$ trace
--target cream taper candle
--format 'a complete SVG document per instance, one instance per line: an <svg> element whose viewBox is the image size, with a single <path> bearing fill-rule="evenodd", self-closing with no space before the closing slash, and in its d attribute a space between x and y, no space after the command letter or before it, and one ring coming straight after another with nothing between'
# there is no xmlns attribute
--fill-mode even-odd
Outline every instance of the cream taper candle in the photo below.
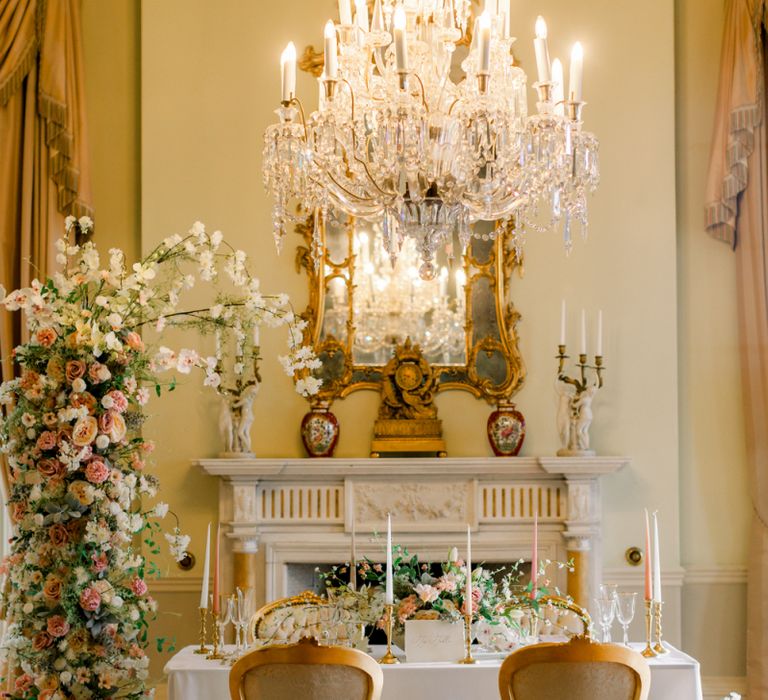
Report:
<svg viewBox="0 0 768 700"><path fill-rule="evenodd" d="M543 16L538 16L535 25L535 35L534 44L537 67L538 80L541 83L551 82L551 70L547 40L547 26Z"/></svg>

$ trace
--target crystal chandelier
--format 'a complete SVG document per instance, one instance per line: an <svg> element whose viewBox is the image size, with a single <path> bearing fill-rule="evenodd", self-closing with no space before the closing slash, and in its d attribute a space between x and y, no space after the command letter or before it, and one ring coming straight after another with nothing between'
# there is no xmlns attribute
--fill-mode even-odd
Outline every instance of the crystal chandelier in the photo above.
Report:
<svg viewBox="0 0 768 700"><path fill-rule="evenodd" d="M586 233L587 216L586 195L598 185L597 138L581 128L583 51L578 43L571 54L569 94L565 99L561 62L549 60L546 25L541 17L536 23L537 114L528 116L525 72L514 63L509 25L509 0L487 0L483 14L472 22L470 0L376 0L371 18L365 0L356 0L356 16L353 22L349 0L339 0L340 24L326 24L319 108L307 117L295 93L296 54L292 42L282 56L282 105L277 111L279 122L269 126L265 133L264 182L274 199L273 222L277 245L299 216L314 213L314 256L319 266L323 224L338 213L380 223L386 252L394 264L404 240L414 238L419 253L421 278L430 280L436 276L435 253L443 245L452 256L454 232L463 250L469 243L475 221L505 221L514 216L517 251L521 250L527 229L544 230L561 225L566 251L572 247L572 222L578 222ZM453 76L454 54L473 23L471 47L461 64L462 80Z"/></svg>

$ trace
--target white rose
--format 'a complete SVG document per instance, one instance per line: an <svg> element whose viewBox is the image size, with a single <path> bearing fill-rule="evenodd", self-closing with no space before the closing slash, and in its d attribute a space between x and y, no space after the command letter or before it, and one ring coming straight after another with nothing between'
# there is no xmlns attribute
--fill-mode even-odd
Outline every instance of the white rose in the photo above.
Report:
<svg viewBox="0 0 768 700"><path fill-rule="evenodd" d="M85 391L86 387L85 381L81 378L76 378L72 383L72 387L73 391L77 393L81 393Z"/></svg>
<svg viewBox="0 0 768 700"><path fill-rule="evenodd" d="M22 610L24 614L31 614L34 608L33 604L29 602L23 606Z"/></svg>
<svg viewBox="0 0 768 700"><path fill-rule="evenodd" d="M65 671L60 674L60 678L61 682L65 685L69 684L72 678L72 674L68 671Z"/></svg>
<svg viewBox="0 0 768 700"><path fill-rule="evenodd" d="M108 395L106 395L102 398L101 402L102 406L106 409L111 409L114 405L114 401L112 397Z"/></svg>
<svg viewBox="0 0 768 700"><path fill-rule="evenodd" d="M115 595L112 599L111 605L115 608L120 608L123 606L124 602L123 598L119 595Z"/></svg>
<svg viewBox="0 0 768 700"><path fill-rule="evenodd" d="M105 450L109 445L109 438L106 434L101 434L97 436L95 443L98 449Z"/></svg>
<svg viewBox="0 0 768 700"><path fill-rule="evenodd" d="M36 526L41 527L43 526L44 522L44 517L42 514L38 513L34 515L34 522Z"/></svg>

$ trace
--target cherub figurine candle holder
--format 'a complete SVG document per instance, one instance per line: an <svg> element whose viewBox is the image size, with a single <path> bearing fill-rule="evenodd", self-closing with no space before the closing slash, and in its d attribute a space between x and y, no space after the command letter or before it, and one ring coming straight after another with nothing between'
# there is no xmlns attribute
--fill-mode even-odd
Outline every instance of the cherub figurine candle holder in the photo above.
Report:
<svg viewBox="0 0 768 700"><path fill-rule="evenodd" d="M565 344L559 344L557 358L559 363L556 387L559 397L557 416L557 426L561 446L557 453L558 456L592 456L596 452L590 448L589 431L593 417L592 402L597 392L603 385L602 373L604 369L602 355L595 355L593 365L589 365L587 354L579 353L577 366L579 375L575 378L565 375L565 362L568 358ZM594 371L594 379L589 381L588 370Z"/></svg>

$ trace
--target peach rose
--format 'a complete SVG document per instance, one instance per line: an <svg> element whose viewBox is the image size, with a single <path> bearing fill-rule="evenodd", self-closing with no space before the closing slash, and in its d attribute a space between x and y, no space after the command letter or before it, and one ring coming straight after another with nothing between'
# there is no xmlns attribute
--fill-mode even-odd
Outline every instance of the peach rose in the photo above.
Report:
<svg viewBox="0 0 768 700"><path fill-rule="evenodd" d="M66 380L71 384L75 379L84 377L86 370L86 363L80 360L71 360L66 363L65 370Z"/></svg>
<svg viewBox="0 0 768 700"><path fill-rule="evenodd" d="M49 538L52 544L56 547L63 547L69 542L69 534L67 529L63 524L58 523L53 525L49 529Z"/></svg>
<svg viewBox="0 0 768 700"><path fill-rule="evenodd" d="M109 435L111 441L115 443L119 442L125 437L127 430L126 424L124 418L118 413L112 410L108 410L101 416L99 421L101 431Z"/></svg>
<svg viewBox="0 0 768 700"><path fill-rule="evenodd" d="M33 678L29 675L25 673L15 679L15 690L18 692L24 692L28 690L32 687L33 682Z"/></svg>
<svg viewBox="0 0 768 700"><path fill-rule="evenodd" d="M90 482L96 484L102 483L108 479L110 474L110 470L104 463L104 462L98 459L94 459L86 465L85 473L86 479Z"/></svg>
<svg viewBox="0 0 768 700"><path fill-rule="evenodd" d="M22 521L26 514L27 508L27 502L17 502L13 504L12 514L12 518L14 522L18 522Z"/></svg>
<svg viewBox="0 0 768 700"><path fill-rule="evenodd" d="M33 649L36 651L41 651L48 648L53 644L53 639L47 632L43 631L34 636L33 642Z"/></svg>
<svg viewBox="0 0 768 700"><path fill-rule="evenodd" d="M20 384L21 388L26 390L36 386L39 383L40 375L36 372L27 369L23 371L20 380Z"/></svg>
<svg viewBox="0 0 768 700"><path fill-rule="evenodd" d="M133 330L126 335L125 340L126 344L132 349L138 352L144 351L145 347L143 341L140 335Z"/></svg>
<svg viewBox="0 0 768 700"><path fill-rule="evenodd" d="M57 437L56 433L49 431L45 431L40 434L37 440L36 445L38 449L43 450L48 450L52 449L56 447L57 441Z"/></svg>
<svg viewBox="0 0 768 700"><path fill-rule="evenodd" d="M98 433L99 427L96 419L92 416L87 416L77 420L73 430L72 439L75 445L82 446L88 445L94 441Z"/></svg>
<svg viewBox="0 0 768 700"><path fill-rule="evenodd" d="M56 413L50 411L43 414L42 420L46 427L53 428L57 426L58 422L58 418Z"/></svg>
<svg viewBox="0 0 768 700"><path fill-rule="evenodd" d="M53 615L47 619L47 632L54 638L66 636L70 629L70 625L62 615Z"/></svg>
<svg viewBox="0 0 768 700"><path fill-rule="evenodd" d="M51 347L55 341L57 336L56 332L51 328L44 328L37 331L36 336L38 343L44 347Z"/></svg>
<svg viewBox="0 0 768 700"><path fill-rule="evenodd" d="M64 473L64 467L58 459L49 458L45 458L39 460L36 464L37 469L41 475L47 478L60 478Z"/></svg>
<svg viewBox="0 0 768 700"><path fill-rule="evenodd" d="M52 601L58 601L61 597L63 585L61 580L53 575L49 575L46 579L43 589L43 593L44 597Z"/></svg>

